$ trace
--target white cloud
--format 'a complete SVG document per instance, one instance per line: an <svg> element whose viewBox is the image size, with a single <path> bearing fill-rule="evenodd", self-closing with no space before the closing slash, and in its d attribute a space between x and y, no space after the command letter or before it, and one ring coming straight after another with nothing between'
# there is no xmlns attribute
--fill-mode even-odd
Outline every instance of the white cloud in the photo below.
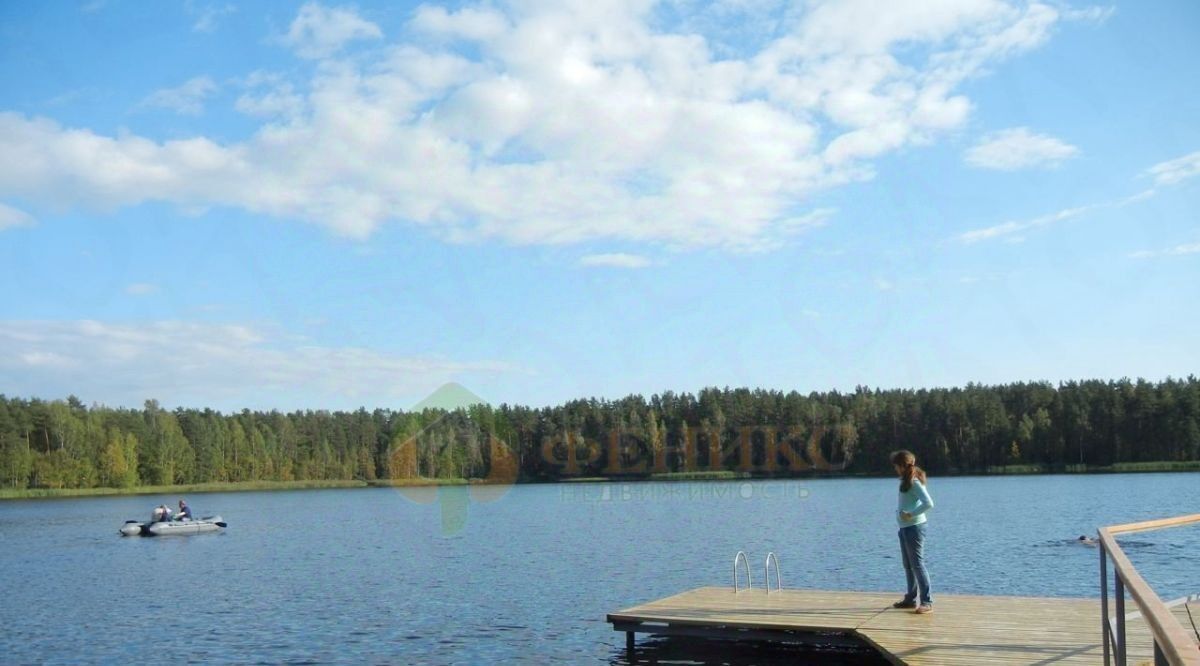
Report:
<svg viewBox="0 0 1200 666"><path fill-rule="evenodd" d="M448 12L442 7L422 5L417 10L411 23L413 28L426 33L459 39L478 41L493 39L501 35L510 27L506 18L501 12L490 8L474 8L468 7L455 12Z"/></svg>
<svg viewBox="0 0 1200 666"><path fill-rule="evenodd" d="M39 118L0 113L1 194L46 203L112 208L159 200L186 207L225 206L318 224L360 239L391 221L417 225L446 240L565 244L596 240L659 244L671 248L719 247L739 251L764 251L822 220L793 213L821 191L873 176L872 160L907 146L926 144L963 125L973 108L960 84L1047 40L1060 16L1049 4L988 0L928 0L917 12L902 3L860 0L789 7L766 0L724 2L720 7L679 1L680 20L666 23L648 0L467 3L453 12L426 6L415 12L404 42L382 43L382 30L348 9L305 4L284 39L300 56L319 60L309 80L250 76L236 107L265 121L245 140L222 143L204 136L159 142L130 132L109 136ZM756 13L775 28L737 52L714 22L690 21L693 10ZM351 39L376 41L352 59L337 55Z"/></svg>
<svg viewBox="0 0 1200 666"><path fill-rule="evenodd" d="M1184 156L1157 164L1149 168L1146 173L1154 178L1156 185L1173 185L1196 176L1200 174L1200 150Z"/></svg>
<svg viewBox="0 0 1200 666"><path fill-rule="evenodd" d="M159 286L151 283L133 283L126 286L125 291L126 294L137 296L144 296L159 293L161 290Z"/></svg>
<svg viewBox="0 0 1200 666"><path fill-rule="evenodd" d="M1150 188L1152 189L1147 189L1113 203L1116 206L1123 206L1128 205L1149 199L1153 197L1157 194L1157 190Z"/></svg>
<svg viewBox="0 0 1200 666"><path fill-rule="evenodd" d="M20 353L17 357L20 363L30 367L45 367L68 368L78 367L78 364L66 357L56 353L32 351Z"/></svg>
<svg viewBox="0 0 1200 666"><path fill-rule="evenodd" d="M0 384L15 394L55 397L76 394L112 404L139 405L145 398L157 398L165 404L208 404L214 400L229 406L289 407L323 405L386 405L388 400L413 396L467 373L492 374L521 371L508 363L495 361L458 361L435 357L405 356L362 348L307 345L245 325L225 325L168 321L122 324L92 321L0 321Z"/></svg>
<svg viewBox="0 0 1200 666"><path fill-rule="evenodd" d="M31 226L36 223L35 219L25 212L0 202L0 231L7 229L23 226Z"/></svg>
<svg viewBox="0 0 1200 666"><path fill-rule="evenodd" d="M217 27L217 23L220 19L237 11L236 7L231 4L199 4L193 0L186 0L184 4L187 13L194 18L192 29L196 32L212 32Z"/></svg>
<svg viewBox="0 0 1200 666"><path fill-rule="evenodd" d="M1138 251L1130 254L1130 257L1142 259L1172 256L1179 256L1200 253L1200 242L1195 243L1182 244L1169 248L1155 251L1147 250Z"/></svg>
<svg viewBox="0 0 1200 666"><path fill-rule="evenodd" d="M1093 6L1079 9L1067 8L1062 8L1063 19L1074 21L1080 21L1096 23L1103 23L1116 13L1116 6Z"/></svg>
<svg viewBox="0 0 1200 666"><path fill-rule="evenodd" d="M1077 217L1104 205L1087 205L1067 209L1025 220L1013 220L985 228L973 230L961 234L956 238L961 242L970 244L982 241L1004 238L1017 238L1016 234L1031 229L1048 225L1057 222Z"/></svg>
<svg viewBox="0 0 1200 666"><path fill-rule="evenodd" d="M955 237L957 241L968 244L997 239L1002 239L1012 242L1022 242L1024 237L1017 235L1027 230L1052 224L1064 220L1074 218L1094 210L1120 208L1151 199L1157 195L1158 189L1149 188L1128 196L1109 201L1068 208L1049 214L1025 220L1012 220L988 227L967 231ZM1157 186L1173 185L1200 174L1200 151L1172 160L1157 164L1143 172L1154 177ZM1130 256L1138 257L1158 256L1143 250Z"/></svg>
<svg viewBox="0 0 1200 666"><path fill-rule="evenodd" d="M203 105L206 98L217 90L217 85L209 76L199 76L191 79L177 87L157 90L145 98L140 105L144 106L166 108L184 115L200 115L203 111Z"/></svg>
<svg viewBox="0 0 1200 666"><path fill-rule="evenodd" d="M292 83L286 80L282 75L273 72L255 71L238 83L248 91L238 97L235 103L235 109L242 113L253 116L292 119L297 117L304 111L304 99L295 89Z"/></svg>
<svg viewBox="0 0 1200 666"><path fill-rule="evenodd" d="M153 198L185 204L203 203L231 196L239 188L236 181L250 176L241 150L222 147L208 139L198 138L159 143L125 133L116 138L97 135L87 130L68 130L46 119L28 120L17 114L0 112L0 152L8 158L0 161L0 187L5 191L26 192L49 205L117 206L133 204Z"/></svg>
<svg viewBox="0 0 1200 666"><path fill-rule="evenodd" d="M797 234L827 225L831 217L836 213L836 208L819 208L799 216L783 217L776 222L777 234L780 240L788 236ZM770 249L770 245L764 245L764 249Z"/></svg>
<svg viewBox="0 0 1200 666"><path fill-rule="evenodd" d="M1047 135L1031 133L1027 128L1019 127L989 134L965 153L965 160L974 167L1009 171L1035 167L1048 167L1057 166L1067 159L1077 156L1079 152L1077 148L1058 139Z"/></svg>
<svg viewBox="0 0 1200 666"><path fill-rule="evenodd" d="M807 51L813 54L831 53L843 55L886 53L898 44L925 42L935 44L994 22L1011 20L1015 10L1006 3L995 0L922 0L919 4L881 0L839 0L813 3L813 11L803 21L800 34Z"/></svg>
<svg viewBox="0 0 1200 666"><path fill-rule="evenodd" d="M358 16L353 10L345 8L327 8L316 3L310 2L301 7L297 16L290 25L287 33L283 38L283 43L291 47L301 58L318 59L330 56L341 50L343 46L352 41L379 39L384 35L378 26Z"/></svg>
<svg viewBox="0 0 1200 666"><path fill-rule="evenodd" d="M625 253L607 253L605 254L593 254L584 256L579 260L579 264L583 266L598 267L596 266L623 268L642 268L651 265L651 261L647 258L643 256Z"/></svg>

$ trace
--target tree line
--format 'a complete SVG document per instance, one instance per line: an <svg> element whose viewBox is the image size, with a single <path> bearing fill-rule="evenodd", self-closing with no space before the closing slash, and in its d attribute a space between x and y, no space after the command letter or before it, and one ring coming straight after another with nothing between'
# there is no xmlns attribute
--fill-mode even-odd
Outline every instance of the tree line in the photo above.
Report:
<svg viewBox="0 0 1200 666"><path fill-rule="evenodd" d="M550 481L573 477L633 477L684 472L734 470L773 476L836 472L873 474L889 472L888 453L901 447L914 451L923 466L935 473L983 473L1000 466L1027 465L1050 471L1119 463L1200 461L1200 380L1191 375L1185 379L1015 383L915 390L858 388L848 393L705 388L695 395L668 391L646 398L636 394L617 400L578 399L553 407L473 405L455 410L259 411L224 412L190 408L165 409L151 399L140 409L87 406L75 397L51 401L0 396L0 488L83 488L218 482L350 479L477 478L503 482Z"/></svg>

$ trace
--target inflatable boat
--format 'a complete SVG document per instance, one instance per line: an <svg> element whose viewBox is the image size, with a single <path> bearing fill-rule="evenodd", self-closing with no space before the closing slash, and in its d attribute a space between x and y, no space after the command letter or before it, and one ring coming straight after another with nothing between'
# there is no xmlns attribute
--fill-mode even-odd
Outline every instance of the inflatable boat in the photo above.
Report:
<svg viewBox="0 0 1200 666"><path fill-rule="evenodd" d="M227 523L219 516L212 516L193 520L148 522L140 522L133 520L127 521L119 531L124 536L153 536L186 535L218 531L226 527Z"/></svg>

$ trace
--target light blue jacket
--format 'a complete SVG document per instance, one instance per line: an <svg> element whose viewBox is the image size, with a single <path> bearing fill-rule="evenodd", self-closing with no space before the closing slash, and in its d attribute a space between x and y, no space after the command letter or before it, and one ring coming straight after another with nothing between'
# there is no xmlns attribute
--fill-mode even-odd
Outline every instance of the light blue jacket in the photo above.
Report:
<svg viewBox="0 0 1200 666"><path fill-rule="evenodd" d="M924 514L934 506L931 496L925 486L918 479L914 478L908 491L899 492L898 508L896 515L899 527L906 527L925 523L928 519ZM912 518L906 522L901 516L902 511L912 514Z"/></svg>

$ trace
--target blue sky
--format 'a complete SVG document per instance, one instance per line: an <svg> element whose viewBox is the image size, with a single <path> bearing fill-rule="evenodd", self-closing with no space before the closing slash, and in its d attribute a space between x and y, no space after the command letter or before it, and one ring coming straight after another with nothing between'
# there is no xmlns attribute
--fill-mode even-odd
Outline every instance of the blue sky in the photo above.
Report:
<svg viewBox="0 0 1200 666"><path fill-rule="evenodd" d="M132 406L154 397L164 404L220 408L408 408L446 381L457 381L490 402L541 406L578 398L743 386L802 391L1098 378L1186 376L1200 368L1200 219L1199 4L1188 2L1100 4L966 0L812 2L652 0L411 3L180 2L86 1L0 4L0 254L5 286L0 308L0 393Z"/></svg>

